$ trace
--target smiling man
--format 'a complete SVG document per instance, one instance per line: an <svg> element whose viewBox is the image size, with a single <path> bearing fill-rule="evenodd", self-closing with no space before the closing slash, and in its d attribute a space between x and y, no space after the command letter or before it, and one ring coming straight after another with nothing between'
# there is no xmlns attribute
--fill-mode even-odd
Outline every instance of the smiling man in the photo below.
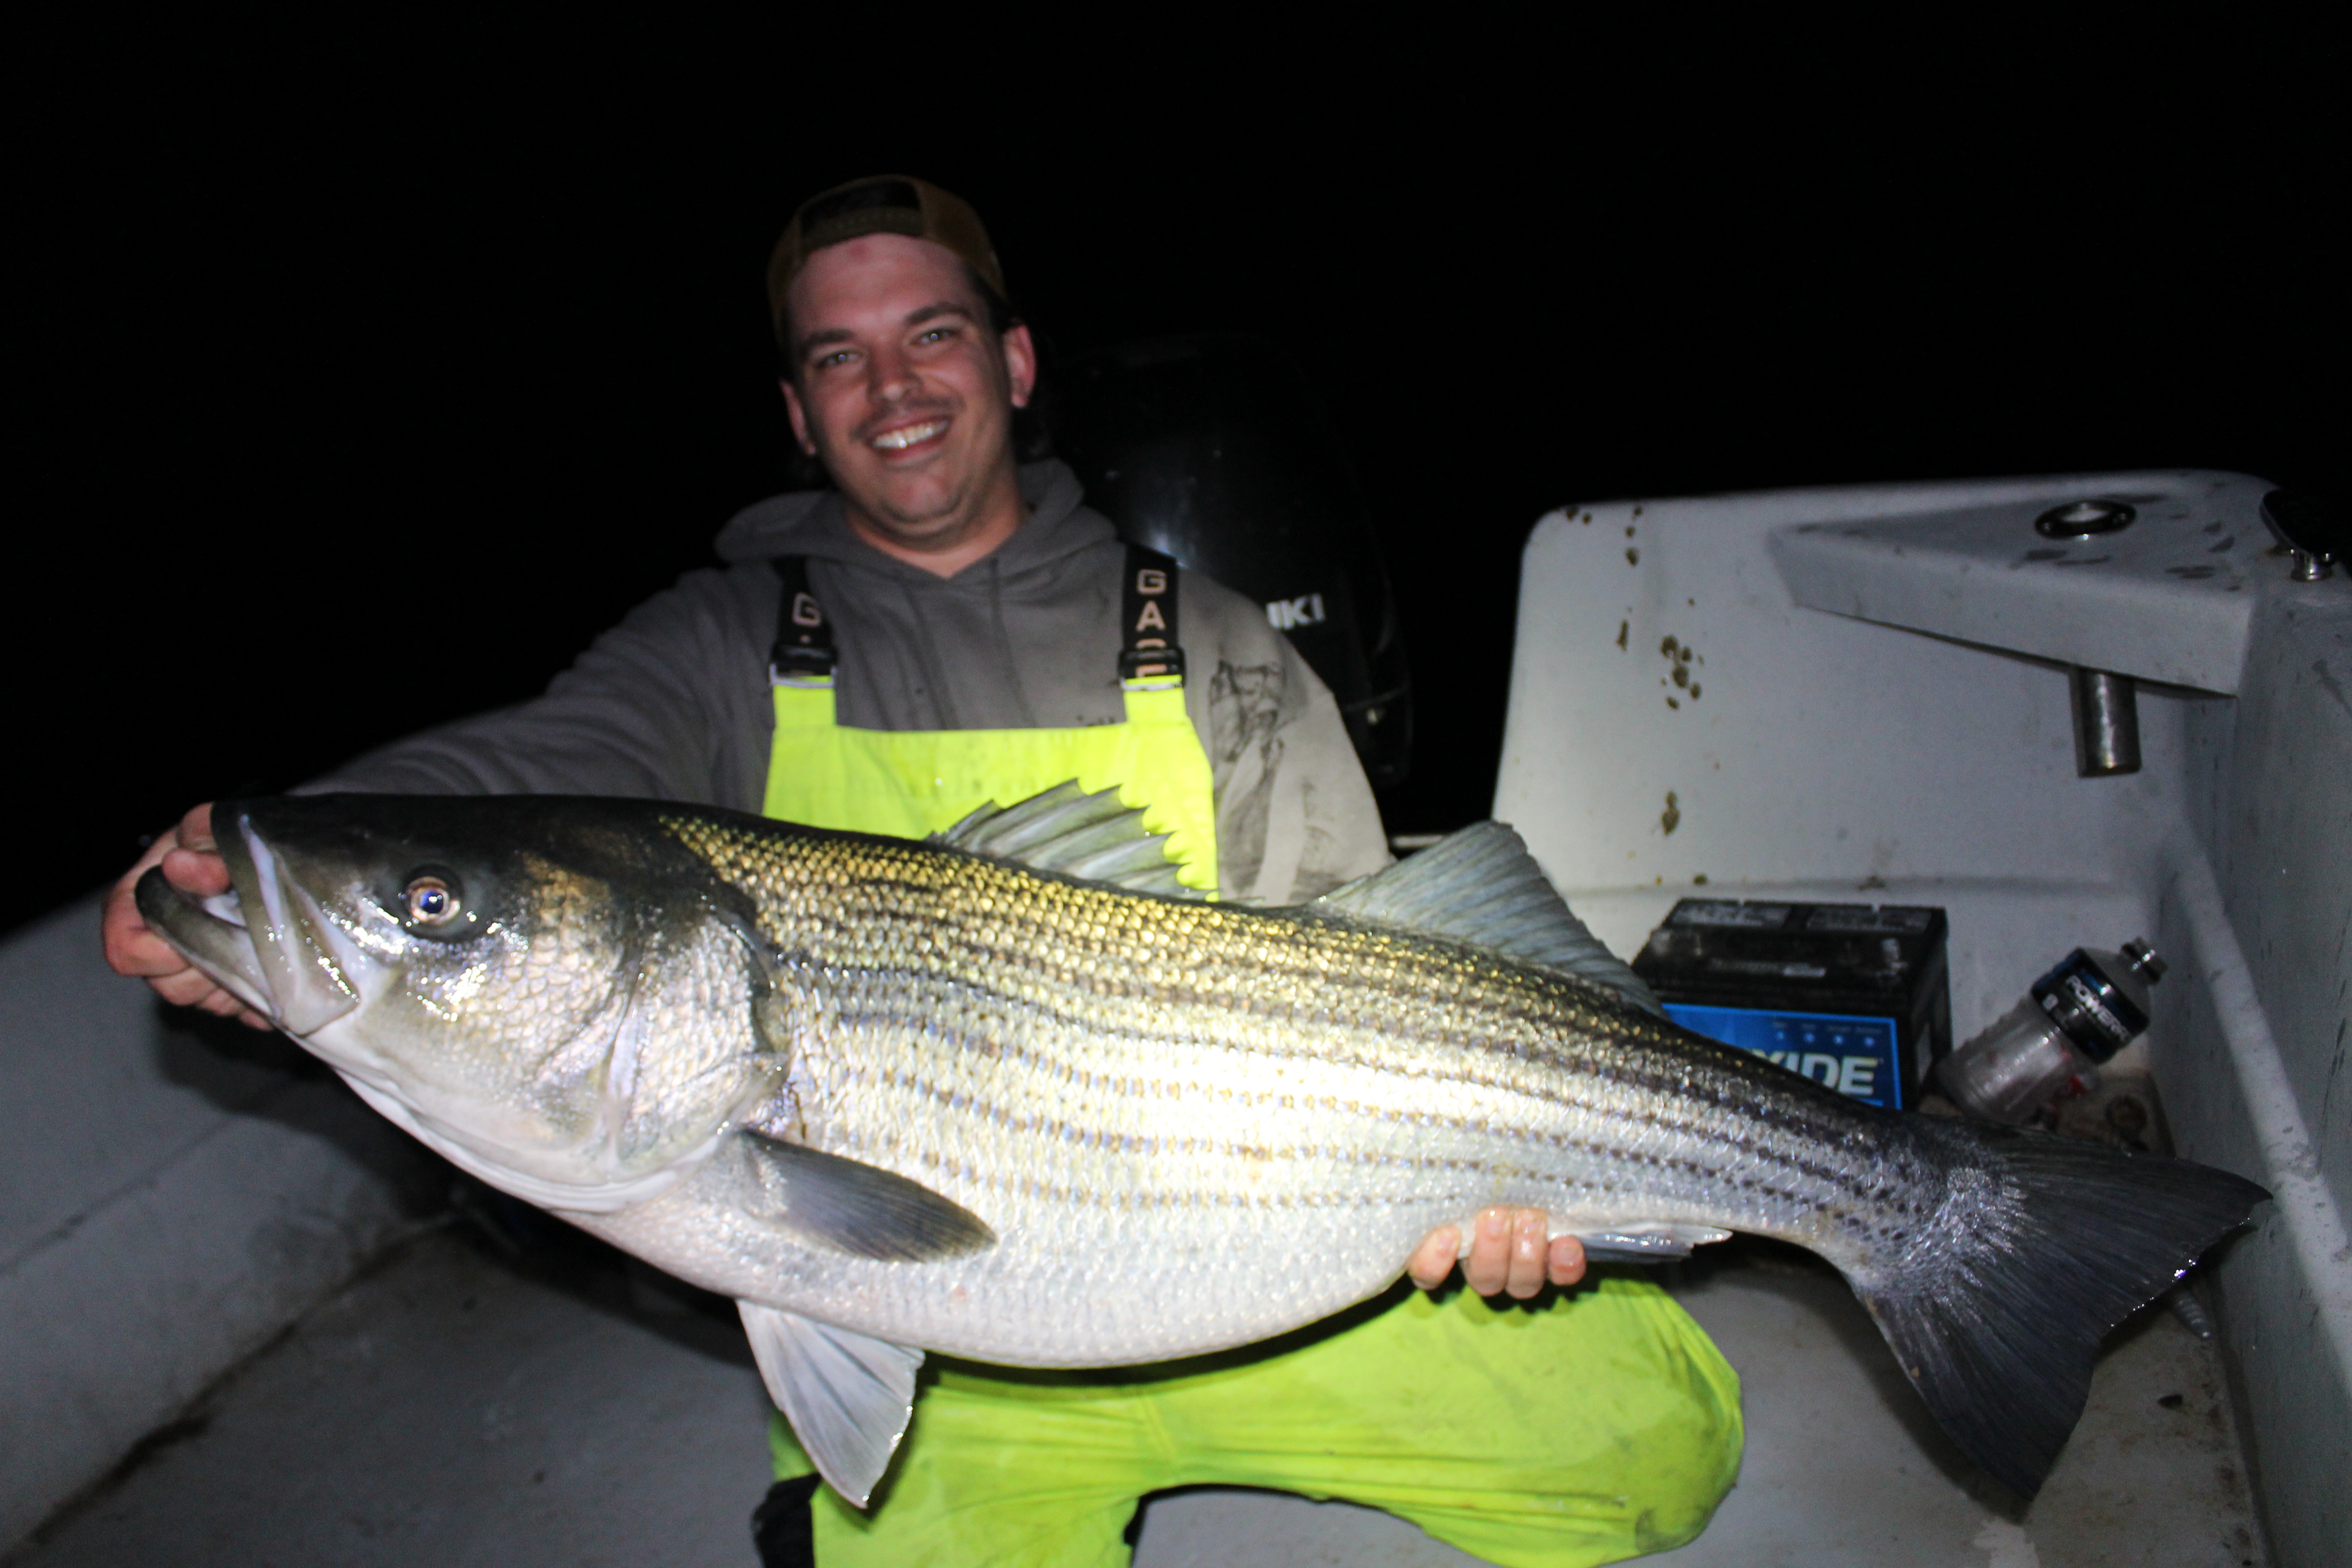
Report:
<svg viewBox="0 0 2352 1568"><path fill-rule="evenodd" d="M784 395L794 435L835 479L850 529L868 545L941 577L952 577L1011 540L1027 513L1019 493L1011 427L1013 410L1027 405L1036 379L1035 353L1025 324L998 326L982 295L985 286L964 267L944 264L940 246L886 231L842 242L810 256L792 289L816 324L788 343Z"/></svg>
<svg viewBox="0 0 2352 1568"><path fill-rule="evenodd" d="M398 743L310 788L410 792L597 794L691 800L821 826L918 837L1074 778L1143 808L1184 886L1272 904L1303 901L1387 862L1378 813L1331 696L1255 605L1162 557L1122 544L1060 463L1017 461L1013 423L1036 387L1037 359L977 215L962 201L918 179L855 181L805 203L774 251L768 288L792 431L833 484L760 502L720 532L721 570L693 574L604 637L538 700ZM1647 1283L1618 1278L1526 1308L1480 1298L1576 1282L1584 1260L1572 1238L1549 1244L1540 1213L1480 1215L1464 1270L1472 1292L1384 1299L1286 1341L1144 1375L1044 1376L940 1362L882 1490L864 1513L823 1490L782 1422L771 1427L779 1482L756 1523L770 1563L1124 1563L1123 1532L1145 1492L1202 1483L1272 1488L1382 1506L1496 1563L1592 1564L1673 1544L1702 1527L1738 1465L1737 1381L1690 1321ZM141 924L128 889L149 863L197 895L226 886L201 806L127 875L106 916L109 957L176 1001L235 1007ZM1410 1270L1427 1288L1452 1273L1460 1238L1450 1226L1427 1238Z"/></svg>

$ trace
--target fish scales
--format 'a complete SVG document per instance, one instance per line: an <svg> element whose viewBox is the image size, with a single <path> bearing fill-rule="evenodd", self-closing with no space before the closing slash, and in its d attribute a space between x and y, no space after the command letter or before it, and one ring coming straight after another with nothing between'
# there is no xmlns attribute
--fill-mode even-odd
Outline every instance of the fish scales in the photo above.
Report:
<svg viewBox="0 0 2352 1568"><path fill-rule="evenodd" d="M815 1148L911 1173L987 1219L1001 1241L982 1257L930 1266L957 1279L946 1293L913 1285L888 1264L806 1253L776 1270L772 1237L735 1237L768 1274L790 1273L795 1310L880 1312L910 1340L1046 1366L1215 1349L1377 1289L1413 1236L1493 1202L1541 1204L1570 1225L1623 1219L1721 1224L1818 1238L1870 1197L1841 1147L1870 1141L1867 1118L1790 1098L1769 1128L1724 1115L1778 1085L1572 981L1452 944L1328 920L1150 899L917 846L743 832L684 816L667 825L756 905L799 1019L780 1131ZM1284 1244L1339 1251L1350 1266L1272 1289L1256 1248ZM1153 1254L1152 1310L1084 1309L1131 1283L1137 1249ZM1037 1323L1009 1343L1005 1320L970 1332L992 1300Z"/></svg>

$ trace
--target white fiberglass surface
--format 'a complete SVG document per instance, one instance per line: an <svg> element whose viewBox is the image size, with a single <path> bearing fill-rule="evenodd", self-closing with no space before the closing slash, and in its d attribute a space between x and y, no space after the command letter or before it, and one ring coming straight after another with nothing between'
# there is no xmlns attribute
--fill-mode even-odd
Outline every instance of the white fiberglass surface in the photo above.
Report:
<svg viewBox="0 0 2352 1568"><path fill-rule="evenodd" d="M460 1228L426 1237L354 1284L205 1399L197 1426L56 1524L21 1568L69 1568L131 1562L436 1563L526 1568L585 1562L751 1563L746 1520L766 1486L763 1394L730 1310L709 1311L648 1271L618 1266L563 1275L509 1262ZM2146 1316L2111 1342L2083 1422L2040 1499L2024 1510L1974 1480L1936 1432L1859 1306L1831 1274L1726 1256L1714 1268L1689 1268L1675 1292L1742 1373L1748 1439L1742 1477L1702 1537L1654 1561L1678 1568L1871 1568L1912 1562L1974 1568L2244 1568L2263 1563L2215 1352L2163 1312ZM1475 1562L1391 1515L1277 1494L1218 1490L1175 1493L1150 1502L1141 1523L1137 1568L1468 1568Z"/></svg>

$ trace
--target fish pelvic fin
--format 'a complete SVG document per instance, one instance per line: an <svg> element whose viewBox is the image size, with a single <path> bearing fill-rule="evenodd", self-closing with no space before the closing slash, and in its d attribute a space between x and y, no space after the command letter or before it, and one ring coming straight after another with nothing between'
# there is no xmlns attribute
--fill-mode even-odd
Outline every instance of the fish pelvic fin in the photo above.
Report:
<svg viewBox="0 0 2352 1568"><path fill-rule="evenodd" d="M1994 1124L1916 1115L1905 1121L1927 1161L1945 1174L1945 1196L1936 1214L1889 1246L1894 1257L1849 1270L1850 1282L1945 1432L1991 1477L2027 1500L2037 1494L2082 1412L2102 1339L2116 1324L2174 1285L2205 1250L2244 1222L2267 1191L2237 1176L2189 1162L2122 1151Z"/></svg>
<svg viewBox="0 0 2352 1568"><path fill-rule="evenodd" d="M1402 862L1341 887L1304 906L1307 910L1402 931L1486 947L1521 962L1554 970L1612 991L1637 1008L1663 1016L1663 1011L1648 985L1591 933L1554 888L1512 827L1491 820L1461 830Z"/></svg>
<svg viewBox="0 0 2352 1568"><path fill-rule="evenodd" d="M764 1304L741 1300L737 1304L764 1384L824 1479L854 1505L865 1509L890 1462L910 1419L923 1352L817 1321Z"/></svg>

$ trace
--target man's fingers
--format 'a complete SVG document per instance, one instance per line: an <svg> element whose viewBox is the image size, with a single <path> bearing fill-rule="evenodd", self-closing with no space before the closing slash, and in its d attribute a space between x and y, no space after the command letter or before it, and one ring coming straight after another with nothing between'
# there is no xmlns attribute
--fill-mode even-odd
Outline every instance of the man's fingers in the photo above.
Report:
<svg viewBox="0 0 2352 1568"><path fill-rule="evenodd" d="M146 870L160 862L178 846L174 833L168 831L154 841L112 889L101 913L101 938L108 963L121 974L142 977L173 973L185 967L185 960L148 929L135 904L135 887Z"/></svg>
<svg viewBox="0 0 2352 1568"><path fill-rule="evenodd" d="M196 1002L195 1005L204 1010L224 1017L233 1018L249 1027L266 1031L274 1029L276 1026L268 1019L252 1010L233 994L215 985L210 993Z"/></svg>
<svg viewBox="0 0 2352 1568"><path fill-rule="evenodd" d="M1480 1295L1493 1295L1502 1289L1507 1281L1511 1229L1511 1211L1498 1207L1489 1207L1476 1215L1471 1250L1462 1266L1465 1282Z"/></svg>
<svg viewBox="0 0 2352 1568"><path fill-rule="evenodd" d="M1549 1282L1567 1283L1582 1275L1582 1247L1571 1238L1561 1238L1572 1251L1562 1250L1549 1241L1549 1216L1545 1209L1494 1206L1477 1215L1471 1249L1462 1263L1465 1282L1483 1296L1507 1292L1517 1300L1532 1297ZM1557 1276L1573 1269L1569 1280Z"/></svg>
<svg viewBox="0 0 2352 1568"><path fill-rule="evenodd" d="M179 847L171 850L161 862L165 877L180 890L197 897L209 897L228 891L234 884L226 861L216 851Z"/></svg>
<svg viewBox="0 0 2352 1568"><path fill-rule="evenodd" d="M1458 1226L1448 1225L1438 1227L1426 1237L1412 1257L1407 1271L1416 1287L1427 1290L1436 1289L1452 1272L1457 1260L1460 1245L1460 1232Z"/></svg>
<svg viewBox="0 0 2352 1568"><path fill-rule="evenodd" d="M193 849L210 852L216 848L211 824L213 803L205 802L194 806L185 814L175 830L177 844Z"/></svg>
<svg viewBox="0 0 2352 1568"><path fill-rule="evenodd" d="M196 1006L264 1030L274 1026L191 964L173 946L148 927L136 904L136 885L148 869L160 865L173 886L196 898L226 893L232 885L225 860L215 851L211 827L211 805L207 802L190 810L177 826L159 836L111 889L101 915L101 939L106 960L120 974L146 980L161 997L174 1005Z"/></svg>
<svg viewBox="0 0 2352 1568"><path fill-rule="evenodd" d="M1545 1285L1548 1264L1548 1215L1539 1209L1519 1209L1513 1217L1507 1263L1506 1289L1513 1298L1523 1300L1535 1295Z"/></svg>
<svg viewBox="0 0 2352 1568"><path fill-rule="evenodd" d="M231 884L226 863L214 850L209 802L188 811L178 825L158 836L113 887L100 918L102 942L109 964L123 974L149 978L175 973L188 967L178 952L148 929L136 906L135 889L145 871L160 864L173 885L194 897L208 897L227 891Z"/></svg>
<svg viewBox="0 0 2352 1568"><path fill-rule="evenodd" d="M207 802L190 809L174 830L175 846L160 861L166 877L181 891L200 898L216 896L229 891L234 884L226 860L218 852L211 824L212 804Z"/></svg>
<svg viewBox="0 0 2352 1568"><path fill-rule="evenodd" d="M146 978L149 986L166 1001L175 1005L206 1006L216 998L225 998L234 1005L236 1001L200 970L184 964L177 972Z"/></svg>
<svg viewBox="0 0 2352 1568"><path fill-rule="evenodd" d="M1544 1209L1495 1206L1476 1215L1467 1253L1462 1252L1458 1228L1449 1226L1432 1233L1414 1252L1407 1271L1418 1287L1433 1290L1444 1280L1459 1255L1465 1282L1478 1294L1490 1296L1506 1292L1517 1299L1531 1298L1548 1284L1565 1287L1580 1281L1587 1268L1582 1244L1572 1235L1549 1239L1549 1215Z"/></svg>

